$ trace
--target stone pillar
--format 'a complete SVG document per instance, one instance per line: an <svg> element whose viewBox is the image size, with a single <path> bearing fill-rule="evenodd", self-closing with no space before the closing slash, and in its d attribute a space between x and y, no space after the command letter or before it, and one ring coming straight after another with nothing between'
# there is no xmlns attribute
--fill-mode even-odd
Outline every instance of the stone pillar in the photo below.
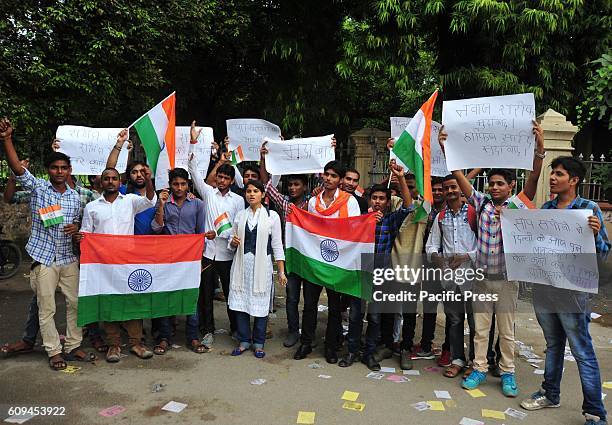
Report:
<svg viewBox="0 0 612 425"><path fill-rule="evenodd" d="M354 146L354 152L355 158L354 160L355 168L360 174L360 179L359 183L361 187L366 188L370 186L373 182L371 172L376 171L373 169L374 151L382 149L384 151L389 136L389 132L374 128L363 128L351 134L349 140Z"/></svg>
<svg viewBox="0 0 612 425"><path fill-rule="evenodd" d="M544 145L546 152L546 157L543 162L543 166L534 201L538 208L545 202L550 199L549 175L551 170L550 165L553 160L560 156L570 156L574 150L572 146L572 142L574 135L578 132L578 128L568 121L565 116L549 108L547 111L536 118L537 122L542 126L544 138Z"/></svg>

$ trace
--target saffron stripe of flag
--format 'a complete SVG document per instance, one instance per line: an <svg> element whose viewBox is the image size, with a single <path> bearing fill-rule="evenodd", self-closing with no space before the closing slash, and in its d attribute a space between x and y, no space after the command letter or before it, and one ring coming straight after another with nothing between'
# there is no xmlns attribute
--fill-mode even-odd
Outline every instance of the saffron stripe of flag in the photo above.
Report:
<svg viewBox="0 0 612 425"><path fill-rule="evenodd" d="M362 254L374 254L375 246L375 232L376 220L374 214L343 218L327 218L314 215L300 209L294 208L287 218L286 229L286 262L288 272L293 272L310 282L347 294L368 299L371 293L369 289L372 279L372 275L367 263L362 263Z"/></svg>
<svg viewBox="0 0 612 425"><path fill-rule="evenodd" d="M395 143L392 151L398 164L414 173L416 181L417 189L426 201L433 204L433 198L431 190L431 154L430 141L432 114L438 92L437 89L421 107L410 121L406 128Z"/></svg>
<svg viewBox="0 0 612 425"><path fill-rule="evenodd" d="M200 263L204 245L203 235L144 236L88 234L81 241L81 257L79 291L78 317L77 321L79 326L98 321L117 321L194 314L199 294Z"/></svg>

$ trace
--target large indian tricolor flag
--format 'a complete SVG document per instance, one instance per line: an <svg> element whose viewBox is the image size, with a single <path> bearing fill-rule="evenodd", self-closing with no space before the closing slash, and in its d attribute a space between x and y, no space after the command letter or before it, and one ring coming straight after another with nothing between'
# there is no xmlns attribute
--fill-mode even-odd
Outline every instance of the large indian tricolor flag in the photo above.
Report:
<svg viewBox="0 0 612 425"><path fill-rule="evenodd" d="M372 214L343 218L330 218L318 216L294 207L287 217L286 228L286 259L287 271L295 273L310 282L347 294L363 298L369 299L372 279L371 260L375 250L375 235L376 217ZM370 256L362 258L362 254L370 254Z"/></svg>
<svg viewBox="0 0 612 425"><path fill-rule="evenodd" d="M175 167L176 146L175 113L175 91L145 114L130 126L135 128L145 151L147 162L151 168L157 189L168 187L168 171Z"/></svg>
<svg viewBox="0 0 612 425"><path fill-rule="evenodd" d="M430 139L432 118L432 114L437 96L438 92L437 89L416 113L393 146L392 153L398 164L414 173L416 180L416 185L419 192L427 202L433 203L433 198L431 188L431 156Z"/></svg>
<svg viewBox="0 0 612 425"><path fill-rule="evenodd" d="M201 261L204 245L204 239L202 235L143 236L98 234L86 233L80 245L81 253L78 313L78 325L83 326L89 323L101 321L116 321L195 314L199 292Z"/></svg>

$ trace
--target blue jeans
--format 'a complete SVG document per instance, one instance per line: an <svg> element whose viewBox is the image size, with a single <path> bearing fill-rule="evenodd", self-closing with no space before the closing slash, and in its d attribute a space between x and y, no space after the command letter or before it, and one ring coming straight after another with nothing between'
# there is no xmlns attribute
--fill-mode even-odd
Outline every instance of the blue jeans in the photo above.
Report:
<svg viewBox="0 0 612 425"><path fill-rule="evenodd" d="M267 316L263 317L254 317L253 329L251 334L250 320L251 316L247 313L239 311L232 311L235 314L238 338L241 347L246 348L250 348L251 342L255 349L263 349L265 341L266 332Z"/></svg>
<svg viewBox="0 0 612 425"><path fill-rule="evenodd" d="M185 331L186 344L190 347L192 340L199 340L199 316L197 310L195 314L186 316ZM158 329L157 344L162 340L166 340L170 344L172 344L172 330L171 316L163 317L156 319Z"/></svg>
<svg viewBox="0 0 612 425"><path fill-rule="evenodd" d="M586 307L583 312L554 312L554 302L536 289L533 301L537 319L543 331L546 342L546 354L544 380L542 387L546 392L546 397L553 403L559 403L560 397L560 386L563 370L565 344L567 340L577 364L583 392L583 412L600 417L600 419L605 420L606 414L601 395L601 382L600 371L588 327L590 322L590 306L588 306L588 295L584 293L576 293L572 295L576 297L577 303Z"/></svg>
<svg viewBox="0 0 612 425"><path fill-rule="evenodd" d="M366 346L364 352L365 355L372 355L376 350L381 331L381 325L382 313L368 313L367 316L368 325L367 325L365 342Z"/></svg>
<svg viewBox="0 0 612 425"><path fill-rule="evenodd" d="M300 293L302 284L302 278L294 273L289 273L286 289L286 311L288 327L288 332L291 334L299 334L299 313L298 306L300 299Z"/></svg>
<svg viewBox="0 0 612 425"><path fill-rule="evenodd" d="M350 309L349 316L348 344L348 352L355 354L361 349L361 337L363 325L362 301L360 298L347 295L342 295L347 297L348 305Z"/></svg>

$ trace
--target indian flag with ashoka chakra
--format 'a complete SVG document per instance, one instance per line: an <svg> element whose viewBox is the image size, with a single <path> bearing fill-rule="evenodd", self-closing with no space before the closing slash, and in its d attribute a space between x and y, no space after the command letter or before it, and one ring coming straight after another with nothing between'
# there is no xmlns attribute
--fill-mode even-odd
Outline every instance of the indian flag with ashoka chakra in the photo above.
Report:
<svg viewBox="0 0 612 425"><path fill-rule="evenodd" d="M367 265L362 263L362 254L368 254L373 255L375 251L375 233L376 219L374 214L343 218L329 218L318 216L294 207L287 217L286 228L286 251L285 255L288 273L293 272L309 282L324 286L333 290L358 297L368 298L370 290L364 291L364 284L372 284L372 274Z"/></svg>
<svg viewBox="0 0 612 425"><path fill-rule="evenodd" d="M116 235L86 233L80 245L81 255L78 309L78 326L100 321L116 321L195 314L199 293L201 259L204 247L204 236L199 234L150 236Z"/></svg>

